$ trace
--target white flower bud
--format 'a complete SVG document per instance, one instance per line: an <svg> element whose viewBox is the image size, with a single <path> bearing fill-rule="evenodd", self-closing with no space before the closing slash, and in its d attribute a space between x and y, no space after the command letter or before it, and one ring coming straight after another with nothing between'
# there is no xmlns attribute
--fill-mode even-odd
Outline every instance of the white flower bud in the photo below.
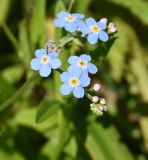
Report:
<svg viewBox="0 0 148 160"><path fill-rule="evenodd" d="M107 18L103 18L99 20L101 21L99 22L105 23L106 25L107 21Z"/></svg>
<svg viewBox="0 0 148 160"><path fill-rule="evenodd" d="M106 100L104 98L100 98L100 103L101 105L105 105L106 104Z"/></svg>
<svg viewBox="0 0 148 160"><path fill-rule="evenodd" d="M93 96L92 98L92 102L95 103L97 103L99 101L99 97L97 96Z"/></svg>
<svg viewBox="0 0 148 160"><path fill-rule="evenodd" d="M95 91L99 91L100 87L100 84L96 83L95 85L94 83L93 90Z"/></svg>

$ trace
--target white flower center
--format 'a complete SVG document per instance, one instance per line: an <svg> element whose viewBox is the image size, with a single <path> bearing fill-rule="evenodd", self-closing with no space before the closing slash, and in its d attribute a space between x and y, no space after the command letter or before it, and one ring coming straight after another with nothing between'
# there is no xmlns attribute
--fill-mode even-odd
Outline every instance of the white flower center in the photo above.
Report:
<svg viewBox="0 0 148 160"><path fill-rule="evenodd" d="M82 68L86 68L87 64L87 62L83 60L79 60L81 61L78 61L77 65Z"/></svg>
<svg viewBox="0 0 148 160"><path fill-rule="evenodd" d="M66 16L66 20L69 22L75 21L73 20L76 19L72 16L70 14L67 18Z"/></svg>
<svg viewBox="0 0 148 160"><path fill-rule="evenodd" d="M77 87L75 86L79 85L79 81L78 78L74 77L73 77L69 80L69 84L73 87Z"/></svg>
<svg viewBox="0 0 148 160"><path fill-rule="evenodd" d="M41 62L44 64L47 64L49 61L49 57L48 56L44 56L41 58Z"/></svg>
<svg viewBox="0 0 148 160"><path fill-rule="evenodd" d="M91 28L92 32L97 33L101 32L100 31L100 29L97 25L93 25Z"/></svg>

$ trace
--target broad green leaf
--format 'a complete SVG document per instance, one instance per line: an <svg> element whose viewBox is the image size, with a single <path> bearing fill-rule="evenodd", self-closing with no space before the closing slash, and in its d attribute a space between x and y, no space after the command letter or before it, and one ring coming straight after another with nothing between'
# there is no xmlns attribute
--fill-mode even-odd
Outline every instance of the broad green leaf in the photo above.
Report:
<svg viewBox="0 0 148 160"><path fill-rule="evenodd" d="M143 0L110 0L108 1L112 1L112 2L125 7L127 8L137 17L143 22L146 24L148 24L148 16L147 18L148 12L148 2Z"/></svg>
<svg viewBox="0 0 148 160"><path fill-rule="evenodd" d="M75 136L71 136L68 142L68 143L64 149L64 152L68 154L72 157L76 157L78 148L77 149L77 144Z"/></svg>
<svg viewBox="0 0 148 160"><path fill-rule="evenodd" d="M36 123L40 123L46 120L47 119L53 114L57 111L61 104L60 103L60 102L53 100L43 100L43 103L42 101L38 108L36 116Z"/></svg>
<svg viewBox="0 0 148 160"><path fill-rule="evenodd" d="M15 82L19 81L19 80L23 74L24 72L24 71L21 65L13 65L15 66L8 67L2 71L2 75L6 80L8 82L11 84L15 83Z"/></svg>
<svg viewBox="0 0 148 160"><path fill-rule="evenodd" d="M45 17L46 1L44 0L36 0L38 1L33 1L35 2L35 6L32 19L31 18L30 31L30 36L32 43L34 46L34 48L36 44L39 44L39 48L40 46L41 48L44 46L45 40Z"/></svg>
<svg viewBox="0 0 148 160"><path fill-rule="evenodd" d="M125 159L130 160L134 160L134 159L130 152L123 142L120 141L120 136L118 132L114 126L109 126L105 128L99 124L95 123L97 122L92 121L92 122L88 127L88 136L86 142L86 148L90 154L91 157L95 160L100 159L100 158L104 160L125 160ZM89 146L90 142L89 144L90 141L92 146ZM91 149L94 148L94 150Z"/></svg>

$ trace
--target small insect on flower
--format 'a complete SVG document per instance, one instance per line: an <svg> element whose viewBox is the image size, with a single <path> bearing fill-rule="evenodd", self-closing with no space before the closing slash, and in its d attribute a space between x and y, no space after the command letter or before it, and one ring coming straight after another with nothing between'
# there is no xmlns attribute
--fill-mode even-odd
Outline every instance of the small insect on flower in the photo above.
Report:
<svg viewBox="0 0 148 160"><path fill-rule="evenodd" d="M67 12L61 12L57 15L57 19L54 20L54 25L57 27L62 28L64 27L66 31L71 32L73 32L77 30L78 26L78 22L81 21L82 18L84 18L84 15L82 14L76 14L78 13L71 14Z"/></svg>
<svg viewBox="0 0 148 160"><path fill-rule="evenodd" d="M92 74L95 74L98 70L96 66L94 64L90 63L91 59L91 58L90 56L86 54L83 54L78 57L79 56L71 56L68 60L68 62L71 66L68 68L80 68L82 72L84 72L88 73L88 72Z"/></svg>
<svg viewBox="0 0 148 160"><path fill-rule="evenodd" d="M51 69L56 69L60 67L61 65L61 61L56 57L58 57L58 53L56 52L52 52L48 53L45 49L40 49L36 50L35 54L36 58L33 58L31 61L30 66L31 64L31 69L35 70L39 70L39 74L43 77L46 77L50 75L51 71Z"/></svg>
<svg viewBox="0 0 148 160"><path fill-rule="evenodd" d="M45 48L48 53L53 52L57 52L58 54L61 50L61 47L57 47L56 44L56 42L49 39L47 43L45 44Z"/></svg>
<svg viewBox="0 0 148 160"><path fill-rule="evenodd" d="M78 68L71 68L67 70L69 71L67 72L63 72L60 76L62 82L63 82L65 83L61 86L60 90L63 95L68 95L72 92L75 97L78 98L82 98L84 95L84 87L87 87L90 83L90 79L87 74L82 73L80 69Z"/></svg>

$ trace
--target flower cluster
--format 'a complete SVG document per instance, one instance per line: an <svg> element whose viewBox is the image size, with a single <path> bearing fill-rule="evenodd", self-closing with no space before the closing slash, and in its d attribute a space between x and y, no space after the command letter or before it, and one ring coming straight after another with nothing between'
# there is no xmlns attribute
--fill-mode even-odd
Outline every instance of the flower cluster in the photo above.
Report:
<svg viewBox="0 0 148 160"><path fill-rule="evenodd" d="M32 59L30 65L31 65L31 69L39 71L40 76L44 77L48 77L50 74L52 69L57 69L57 71L60 71L60 78L63 83L60 88L60 92L64 95L68 95L71 93L77 98L83 98L85 94L91 101L90 107L91 111L97 115L102 115L107 110L105 98L99 98L98 96L94 96L94 92L98 92L100 88L100 84L95 84L91 89L87 89L91 82L91 77L90 79L89 74L96 74L98 70L96 66L91 63L91 58L89 53L78 56L74 55L70 56L68 60L69 66L65 72L60 69L58 69L62 64L58 57L62 47L57 47L55 41L50 40L45 44L45 48L36 50L35 55L36 57ZM103 18L98 21L92 18L87 18L83 21L85 15L76 13L70 13L62 11L58 14L56 19L54 20L54 24L56 27L63 28L67 31L71 33L75 32L75 34L68 34L73 36L69 38L73 39L75 37L79 38L85 37L90 44L96 44L99 40L106 43L109 39L111 34L116 33L117 29L114 23L108 23L107 18ZM70 41L69 40L59 45L63 46ZM91 96L91 92L93 92L92 94Z"/></svg>
<svg viewBox="0 0 148 160"><path fill-rule="evenodd" d="M68 60L68 62L70 65L68 69L68 72L63 72L60 77L62 82L65 83L61 86L60 90L63 95L67 95L73 92L73 94L76 98L80 98L84 97L84 87L87 87L90 83L91 80L89 76L88 78L88 73L95 74L97 72L97 68L94 64L90 63L91 59L91 57L89 55L83 54L78 57L79 56L71 56Z"/></svg>
<svg viewBox="0 0 148 160"><path fill-rule="evenodd" d="M100 98L97 96L92 96L89 94L88 93L88 97L92 102L90 105L90 107L91 111L97 115L103 115L103 114L106 110L107 112L106 101L104 98ZM99 84L95 84L93 87L93 91L97 92L98 90L99 92L100 86Z"/></svg>
<svg viewBox="0 0 148 160"><path fill-rule="evenodd" d="M56 27L63 28L67 31L72 33L78 30L84 35L86 35L87 39L90 44L95 44L100 40L104 42L108 41L109 39L109 34L117 31L116 27L113 23L109 23L109 26L107 26L107 18L103 18L96 22L93 18L88 18L84 21L81 20L85 17L84 16L83 14L76 14L78 13L71 14L67 12L61 12L57 15L57 19L54 20L54 23Z"/></svg>

